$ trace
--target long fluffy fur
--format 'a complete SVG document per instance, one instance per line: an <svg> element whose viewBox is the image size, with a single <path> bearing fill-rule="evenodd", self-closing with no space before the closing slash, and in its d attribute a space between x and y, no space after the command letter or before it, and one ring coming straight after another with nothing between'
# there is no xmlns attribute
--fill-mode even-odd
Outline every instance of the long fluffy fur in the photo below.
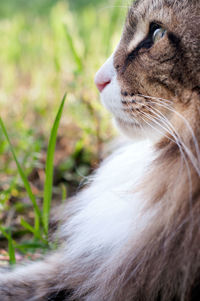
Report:
<svg viewBox="0 0 200 301"><path fill-rule="evenodd" d="M200 301L200 159L199 145L200 141L200 73L199 66L200 52L198 47L200 43L200 36L196 28L200 25L199 15L200 7L198 1L140 0L130 9L123 36L115 53L103 68L103 72L110 72L112 79L111 83L102 93L103 104L114 114L118 126L129 136L137 134L142 137L142 141L135 143L127 142L104 162L88 183L86 188L74 197L72 201L60 210L59 217L62 221L59 233L62 244L59 250L42 261L26 265L9 272L1 272L0 277L0 301L41 301L45 300L56 301L164 301ZM149 21L157 17L166 19L170 27L167 36L150 50L141 52L133 50L132 56L127 61L127 53L134 44L132 40L142 22L142 29L137 37L137 43L144 39ZM182 28L187 31L183 35Z"/></svg>

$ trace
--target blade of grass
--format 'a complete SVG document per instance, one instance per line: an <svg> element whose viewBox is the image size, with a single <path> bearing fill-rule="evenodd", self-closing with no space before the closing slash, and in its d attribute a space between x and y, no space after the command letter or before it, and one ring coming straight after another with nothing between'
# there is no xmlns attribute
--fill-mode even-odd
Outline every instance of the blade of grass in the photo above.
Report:
<svg viewBox="0 0 200 301"><path fill-rule="evenodd" d="M0 227L0 230L5 237L8 241L8 247L9 259L9 263L12 265L16 263L15 253L14 244L13 240L12 239L11 233L12 232L8 233L2 228L4 227Z"/></svg>
<svg viewBox="0 0 200 301"><path fill-rule="evenodd" d="M24 254L28 253L27 252L27 249L49 249L49 247L45 240L44 243L38 241L24 242L19 244L13 239L12 238L10 233L10 229L6 230L2 227L0 225L0 232L2 232L3 236L7 239L8 243L9 258L10 264L15 264L16 260L15 257L15 249L17 249Z"/></svg>
<svg viewBox="0 0 200 301"><path fill-rule="evenodd" d="M35 229L28 223L22 218L21 218L20 222L22 226L30 232L35 234Z"/></svg>
<svg viewBox="0 0 200 301"><path fill-rule="evenodd" d="M8 241L8 246L9 258L9 262L11 265L16 264L15 251L12 240L11 235L10 238Z"/></svg>
<svg viewBox="0 0 200 301"><path fill-rule="evenodd" d="M29 242L24 242L19 244L15 246L15 248L21 250L19 251L27 253L27 249L28 250L32 249L36 251L38 249L40 249L49 250L49 246L48 248L46 244L42 244L41 242L34 242L36 241L32 242L31 241Z"/></svg>
<svg viewBox="0 0 200 301"><path fill-rule="evenodd" d="M20 222L23 227L30 232L34 234L34 237L40 239L43 243L48 244L48 241L42 237L41 233L35 230L35 228L34 228L22 218L21 218Z"/></svg>
<svg viewBox="0 0 200 301"><path fill-rule="evenodd" d="M39 208L37 204L35 196L32 191L31 187L27 178L18 160L11 142L8 135L6 128L2 119L1 117L0 120L0 125L2 129L4 135L6 139L9 146L11 152L15 161L18 171L23 182L24 186L31 201L33 205L35 213L35 228L36 232L39 232L40 225L40 221L42 221L42 216Z"/></svg>
<svg viewBox="0 0 200 301"><path fill-rule="evenodd" d="M65 29L66 37L68 44L69 47L71 51L71 53L73 56L74 60L76 63L78 70L81 71L83 70L83 66L82 61L74 45L73 39L66 25L65 24Z"/></svg>
<svg viewBox="0 0 200 301"><path fill-rule="evenodd" d="M48 232L49 216L51 204L52 196L53 175L54 156L56 143L57 133L60 121L62 114L65 101L66 97L66 93L63 98L57 114L52 128L48 146L46 163L45 174L44 194L43 201L43 222L46 235Z"/></svg>
<svg viewBox="0 0 200 301"><path fill-rule="evenodd" d="M9 235L5 230L4 228L0 226L0 230L5 238L8 240L9 240Z"/></svg>

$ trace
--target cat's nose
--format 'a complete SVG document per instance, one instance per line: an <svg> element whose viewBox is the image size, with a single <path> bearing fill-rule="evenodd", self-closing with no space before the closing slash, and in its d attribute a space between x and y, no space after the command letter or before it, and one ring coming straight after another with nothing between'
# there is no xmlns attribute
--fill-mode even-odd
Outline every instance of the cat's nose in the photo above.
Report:
<svg viewBox="0 0 200 301"><path fill-rule="evenodd" d="M110 84L111 80L103 76L103 74L100 75L102 76L96 76L95 79L95 83L100 93L101 92L102 92L106 86Z"/></svg>
<svg viewBox="0 0 200 301"><path fill-rule="evenodd" d="M114 75L113 59L111 56L104 64L97 73L95 77L95 83L99 91L102 92L112 81L112 79Z"/></svg>

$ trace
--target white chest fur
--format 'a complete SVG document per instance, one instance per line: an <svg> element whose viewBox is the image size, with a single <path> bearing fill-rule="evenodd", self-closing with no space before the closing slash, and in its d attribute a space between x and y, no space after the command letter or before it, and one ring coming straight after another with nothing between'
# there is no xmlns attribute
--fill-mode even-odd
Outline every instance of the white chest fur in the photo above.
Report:
<svg viewBox="0 0 200 301"><path fill-rule="evenodd" d="M97 172L90 186L81 192L74 204L73 208L76 212L66 224L63 231L68 234L69 239L67 243L67 254L74 258L84 253L89 253L94 254L106 249L106 252L112 251L122 246L131 236L136 238L147 225L152 215L151 213L145 214L142 211L147 200L143 199L142 192L134 192L134 188L141 182L143 177L147 170L149 165L152 161L153 157L152 145L147 141L143 141L135 144L125 146L108 158L102 165Z"/></svg>

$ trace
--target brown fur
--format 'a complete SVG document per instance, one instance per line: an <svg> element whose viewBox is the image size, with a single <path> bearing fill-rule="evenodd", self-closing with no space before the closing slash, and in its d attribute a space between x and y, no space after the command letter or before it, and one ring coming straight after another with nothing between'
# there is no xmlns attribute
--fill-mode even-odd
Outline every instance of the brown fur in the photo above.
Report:
<svg viewBox="0 0 200 301"><path fill-rule="evenodd" d="M173 141L173 135L168 134L157 142L156 148L157 156L142 185L142 189L147 197L151 196L149 207L156 205L159 209L155 222L148 227L138 244L136 253L131 240L123 248L120 254L113 256L109 268L99 269L95 279L94 274L99 267L101 261L94 262L86 268L81 266L82 258L75 266L73 262L63 262L54 256L46 261L47 267L34 274L33 279L28 281L24 275L19 279L12 273L5 282L0 276L0 301L26 300L33 301L51 300L132 301L200 301L200 178L198 172L200 161L191 162L190 156L183 147L181 154L179 146L186 145L195 158L197 154L191 131L180 117L159 104L166 104L165 99L169 100L174 109L182 116L188 120L196 138L196 142L200 145L200 13L200 2L196 0L136 0L129 12L121 41L115 55L114 62L121 88L122 103L126 112L144 125L148 119L142 114L147 113L154 119L156 114L148 109L156 109L166 116L179 134L178 141L179 145ZM163 39L148 49L134 47L131 51L128 47L141 24L148 34L150 22L157 22L167 29L167 33ZM183 155L188 164L182 163ZM88 282L92 276L94 282Z"/></svg>

